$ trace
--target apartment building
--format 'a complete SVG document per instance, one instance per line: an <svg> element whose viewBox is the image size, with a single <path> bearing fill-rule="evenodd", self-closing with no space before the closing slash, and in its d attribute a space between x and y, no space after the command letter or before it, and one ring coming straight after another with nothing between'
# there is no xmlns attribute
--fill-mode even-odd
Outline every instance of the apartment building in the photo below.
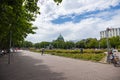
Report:
<svg viewBox="0 0 120 80"><path fill-rule="evenodd" d="M102 31L100 31L100 38L107 38L108 37L109 38L115 36L120 36L120 28L107 28L106 30Z"/></svg>

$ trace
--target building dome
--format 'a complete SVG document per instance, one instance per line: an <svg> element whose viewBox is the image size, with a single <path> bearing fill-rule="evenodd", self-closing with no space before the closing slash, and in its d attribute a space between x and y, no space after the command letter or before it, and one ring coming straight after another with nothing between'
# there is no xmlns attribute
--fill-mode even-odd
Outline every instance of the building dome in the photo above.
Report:
<svg viewBox="0 0 120 80"><path fill-rule="evenodd" d="M64 39L62 35L60 34L57 39L57 40L62 41L64 41Z"/></svg>

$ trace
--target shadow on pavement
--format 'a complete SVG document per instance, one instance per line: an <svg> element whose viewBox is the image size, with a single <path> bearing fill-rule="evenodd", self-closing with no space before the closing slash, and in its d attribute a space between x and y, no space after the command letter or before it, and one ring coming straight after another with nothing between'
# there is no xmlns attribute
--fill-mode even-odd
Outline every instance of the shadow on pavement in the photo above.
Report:
<svg viewBox="0 0 120 80"><path fill-rule="evenodd" d="M38 59L34 59L31 57L27 56L23 56L19 53L12 53L11 56L11 64L7 64L7 60L8 56L6 55L2 57L0 57L0 80L65 80L65 77L63 76L64 74L62 73L52 72L47 65L42 64L43 62L43 61Z"/></svg>

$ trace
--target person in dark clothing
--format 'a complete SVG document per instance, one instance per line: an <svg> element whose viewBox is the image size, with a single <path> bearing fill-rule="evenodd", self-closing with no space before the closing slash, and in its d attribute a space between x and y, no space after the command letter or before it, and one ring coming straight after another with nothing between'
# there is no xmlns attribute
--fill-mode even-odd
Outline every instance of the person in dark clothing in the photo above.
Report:
<svg viewBox="0 0 120 80"><path fill-rule="evenodd" d="M42 52L41 55L43 55L45 50L43 47L41 51Z"/></svg>
<svg viewBox="0 0 120 80"><path fill-rule="evenodd" d="M83 53L83 48L80 48L80 53Z"/></svg>

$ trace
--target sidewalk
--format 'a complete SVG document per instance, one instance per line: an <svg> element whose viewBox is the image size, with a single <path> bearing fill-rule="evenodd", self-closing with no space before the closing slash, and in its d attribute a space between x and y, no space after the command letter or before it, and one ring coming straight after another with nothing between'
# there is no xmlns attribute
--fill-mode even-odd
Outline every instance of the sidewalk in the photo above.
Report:
<svg viewBox="0 0 120 80"><path fill-rule="evenodd" d="M117 67L117 68L112 65L106 64L97 63L89 61L78 60L69 58L62 57L50 55L45 55L47 54L42 55L37 53L27 51L23 51L18 53L13 53L11 56L11 64L8 64L7 60L8 56L7 55L2 57L0 57L0 80L120 80L120 67Z"/></svg>
<svg viewBox="0 0 120 80"><path fill-rule="evenodd" d="M29 56L25 56L25 53L23 57L23 55L20 54L22 53L14 53L12 54L11 55L11 64L8 64L8 55L6 55L2 57L0 57L0 80L64 80L64 77L62 75L64 74L60 73L59 73L51 71L47 65L41 64L44 62L41 60L33 59L33 58Z"/></svg>

